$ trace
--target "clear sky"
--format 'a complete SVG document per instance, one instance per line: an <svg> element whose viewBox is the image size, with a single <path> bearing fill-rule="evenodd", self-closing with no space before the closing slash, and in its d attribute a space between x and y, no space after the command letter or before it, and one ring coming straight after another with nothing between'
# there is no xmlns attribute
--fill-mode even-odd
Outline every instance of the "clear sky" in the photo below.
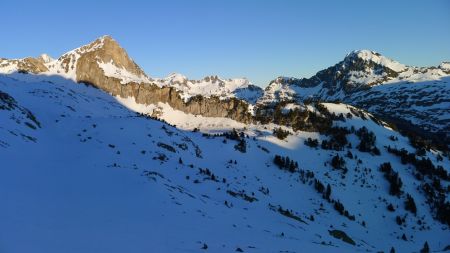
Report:
<svg viewBox="0 0 450 253"><path fill-rule="evenodd" d="M135 0L119 1L82 0L76 1L38 1L2 0L0 7L0 58L19 58L27 56L36 56L44 52L56 57L67 51L87 43L102 35L109 34L119 42L129 54L151 77L163 77L173 72L179 72L194 80L213 73L225 78L247 77L257 85L266 86L268 82L278 76L308 77L320 70L339 62L349 51L357 49L370 49L408 65L426 66L437 65L443 61L450 61L450 0L408 1L379 0L375 1L347 0L343 1L223 0L191 0L139 1Z"/></svg>

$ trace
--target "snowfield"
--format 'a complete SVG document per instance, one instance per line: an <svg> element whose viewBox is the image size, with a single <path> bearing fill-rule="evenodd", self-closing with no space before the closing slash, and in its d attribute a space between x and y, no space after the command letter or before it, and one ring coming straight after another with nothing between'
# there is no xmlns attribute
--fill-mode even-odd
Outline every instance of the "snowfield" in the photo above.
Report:
<svg viewBox="0 0 450 253"><path fill-rule="evenodd" d="M371 119L368 113L357 113L354 107L343 104L323 103L330 112L351 116L334 122L335 126L359 129L364 126L376 135L376 145L382 154L378 156L357 150L359 139L353 132L347 135L350 146L341 151L330 150L304 145L308 138L318 139L319 143L330 137L314 132L296 132L284 126L291 134L283 141L271 134L276 125L243 124L229 119L189 115L162 104L148 106L136 104L133 98L114 98L97 89L67 80L15 73L0 75L0 91L8 95L0 95L0 201L0 248L3 252L272 252L388 252L393 246L397 252L418 252L427 241L433 252L443 251L450 246L450 228L433 218L424 195L418 191L421 181L415 178L412 164L402 164L400 158L388 152L385 146L416 152L407 139L383 124ZM315 188L314 180L301 175L301 171L313 172L314 179L331 186L331 198L343 204L354 220L342 215ZM400 196L390 196L388 182L378 167L389 161L403 182ZM273 163L275 155L287 156L298 163L298 170L291 172L279 168ZM437 159L441 152L430 150L423 155L450 172L449 158ZM234 129L244 134L238 139L245 144L245 152L240 152L238 140L212 134L229 132ZM413 197L417 206L417 215L412 214L403 207L407 193ZM346 173L332 167L331 160L337 154L345 159ZM402 226L396 223L397 215L404 219ZM288 105L285 110L297 109L296 105ZM392 204L395 210L387 211L388 204ZM441 181L444 188L449 186L449 182ZM154 119L152 115L171 124ZM353 158L347 157L349 150Z"/></svg>

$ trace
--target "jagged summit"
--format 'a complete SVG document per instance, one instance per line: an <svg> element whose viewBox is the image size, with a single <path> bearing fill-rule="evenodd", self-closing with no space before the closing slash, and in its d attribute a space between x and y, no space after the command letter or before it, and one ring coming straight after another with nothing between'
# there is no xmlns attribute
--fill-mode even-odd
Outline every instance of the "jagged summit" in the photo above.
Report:
<svg viewBox="0 0 450 253"><path fill-rule="evenodd" d="M55 60L56 59L54 59L50 56L49 55L44 53L45 54L42 54L37 58L43 61L45 63L49 63Z"/></svg>
<svg viewBox="0 0 450 253"><path fill-rule="evenodd" d="M222 99L233 98L238 98L244 100L249 103L255 103L263 95L263 90L259 87L253 84L247 78L241 78L227 79L219 77L216 75L207 76L198 80L191 80L179 73L171 73L168 77L160 79L153 79L154 83L161 87L172 87L181 92L181 95L185 101L189 100L192 97L200 95L200 96L207 97L215 96Z"/></svg>
<svg viewBox="0 0 450 253"><path fill-rule="evenodd" d="M450 64L446 62L441 63L438 67L415 67L404 65L377 52L363 49L365 50L355 50L347 54L342 61L330 67L320 71L310 78L298 78L281 76L272 81L266 89L266 91L276 92L280 89L286 89L305 88L309 89L314 88L317 92L314 91L315 95L331 97L334 99L339 99L353 92L364 90L377 85L403 81L415 82L429 80L436 80L444 76L450 75ZM305 94L300 94L302 97L309 96L311 90L307 90ZM283 87L287 85L291 87ZM275 96L268 96L272 98ZM298 92L292 91L294 93Z"/></svg>
<svg viewBox="0 0 450 253"><path fill-rule="evenodd" d="M102 76L108 76L120 79L122 83L132 82L147 82L148 78L143 71L128 55L125 49L120 46L118 42L114 40L111 36L105 35L88 44L63 54L58 60L57 64L64 70L64 72L77 81L87 81L96 84Z"/></svg>
<svg viewBox="0 0 450 253"><path fill-rule="evenodd" d="M355 50L349 53L348 53L344 60L345 63L352 62L359 60L364 62L382 66L390 69L394 71L399 72L406 70L406 66L396 61L390 59L384 56L377 52L369 50Z"/></svg>

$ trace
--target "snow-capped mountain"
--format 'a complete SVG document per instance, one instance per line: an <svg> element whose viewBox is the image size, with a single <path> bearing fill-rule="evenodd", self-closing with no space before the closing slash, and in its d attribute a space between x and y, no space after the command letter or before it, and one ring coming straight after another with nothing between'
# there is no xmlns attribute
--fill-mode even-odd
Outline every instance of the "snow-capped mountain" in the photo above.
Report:
<svg viewBox="0 0 450 253"><path fill-rule="evenodd" d="M329 100L334 99L344 99L347 95L357 91L370 89L381 84L393 84L404 81L417 82L435 80L439 80L450 75L449 64L445 62L437 67L415 67L407 66L383 56L379 53L367 50L359 50L349 53L342 61L335 65L319 72L311 78L300 78L302 79L284 77L280 77L274 80L266 89L267 100L271 102L272 98L279 99L292 99L289 95L278 97L276 93L291 93L288 89L292 89L296 96L303 99L314 96Z"/></svg>
<svg viewBox="0 0 450 253"><path fill-rule="evenodd" d="M0 59L0 196L3 206L0 210L0 249L7 252L328 252L416 252L428 247L435 253L449 250L450 204L450 165L448 153L414 143L374 115L354 106L335 102L305 101L300 92L309 89L314 96L333 84L311 85L296 83L299 79L281 78L262 92L245 79L222 79L212 75L196 82L177 73L161 79L149 77L110 36L104 36L87 45L71 51L56 59L46 56L13 60ZM364 94L383 86L393 94L406 91L421 96L440 86L422 82L398 84L394 72L406 73L410 68L368 51L355 51L346 57L344 66L334 66L346 72L340 80L354 80L349 84L339 83L343 94ZM443 64L438 68L425 71L434 71L445 80L449 65ZM436 111L442 110L443 101L436 104ZM398 103L390 97L388 103ZM419 101L415 96L408 99Z"/></svg>
<svg viewBox="0 0 450 253"><path fill-rule="evenodd" d="M181 91L181 95L187 102L191 97L198 96L207 97L216 96L222 99L233 98L238 98L253 104L264 94L262 88L252 84L247 78L231 79L223 79L216 76L208 76L200 80L189 80L186 76L176 73L174 73L163 79L156 79L153 81L161 87L174 87L176 90Z"/></svg>
<svg viewBox="0 0 450 253"><path fill-rule="evenodd" d="M130 58L125 50L110 36L104 36L86 45L70 51L55 60L45 54L35 58L30 57L16 60L0 59L0 73L28 72L45 76L52 75L60 76L78 82L88 83L97 85L98 87L111 93L125 98L129 96L126 92L122 92L122 85L132 83L143 86L156 85L159 87L165 87L174 88L187 103L191 98L196 96L209 97L217 97L221 99L235 98L246 101L250 103L254 103L261 97L263 92L261 88L252 84L246 78L236 79L222 79L215 76L210 76L206 77L201 80L188 80L185 76L178 74L173 74L165 78L149 78L136 63Z"/></svg>
<svg viewBox="0 0 450 253"><path fill-rule="evenodd" d="M350 53L339 63L318 73L312 77L299 79L295 78L280 77L274 80L265 90L264 96L257 103L268 104L281 101L303 101L307 100L340 101L365 109L387 120L391 120L411 128L416 128L426 133L441 134L440 138L450 140L450 122L448 118L450 114L450 72L449 63L443 63L436 67L416 67L406 66L372 51L364 50L358 50Z"/></svg>

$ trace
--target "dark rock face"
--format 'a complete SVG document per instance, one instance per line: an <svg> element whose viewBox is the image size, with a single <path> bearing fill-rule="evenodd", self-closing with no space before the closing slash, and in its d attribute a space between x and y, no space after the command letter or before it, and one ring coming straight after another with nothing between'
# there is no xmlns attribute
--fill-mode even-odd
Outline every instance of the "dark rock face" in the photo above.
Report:
<svg viewBox="0 0 450 253"><path fill-rule="evenodd" d="M248 111L248 104L238 99L233 99L221 100L215 97L206 98L199 96L191 98L188 102L184 102L178 91L171 87L160 87L154 84L148 83L137 83L133 82L122 84L120 79L106 76L103 71L98 65L97 61L108 62L112 61L117 66L125 69L129 72L138 75L145 75L141 69L130 59L125 51L115 41L110 38L106 37L103 42L103 46L84 54L78 59L76 67L76 73L77 81L87 83L99 88L115 96L119 96L123 98L133 97L137 103L149 105L149 104L166 103L175 109L188 113L210 117L227 117L241 122L248 123L252 121L252 117Z"/></svg>
<svg viewBox="0 0 450 253"><path fill-rule="evenodd" d="M393 70L388 67L370 60L360 58L355 52L349 55L342 61L333 66L318 72L311 78L303 78L299 79L295 78L278 78L272 82L299 86L297 87L308 88L315 87L323 83L323 89L326 89L328 95L332 95L340 91L344 91L345 94L368 89L373 86L387 81L393 78L398 77L399 73ZM352 76L355 72L360 75L371 75L372 79L371 82L359 81L352 80ZM372 52L374 54L380 56L378 53Z"/></svg>

